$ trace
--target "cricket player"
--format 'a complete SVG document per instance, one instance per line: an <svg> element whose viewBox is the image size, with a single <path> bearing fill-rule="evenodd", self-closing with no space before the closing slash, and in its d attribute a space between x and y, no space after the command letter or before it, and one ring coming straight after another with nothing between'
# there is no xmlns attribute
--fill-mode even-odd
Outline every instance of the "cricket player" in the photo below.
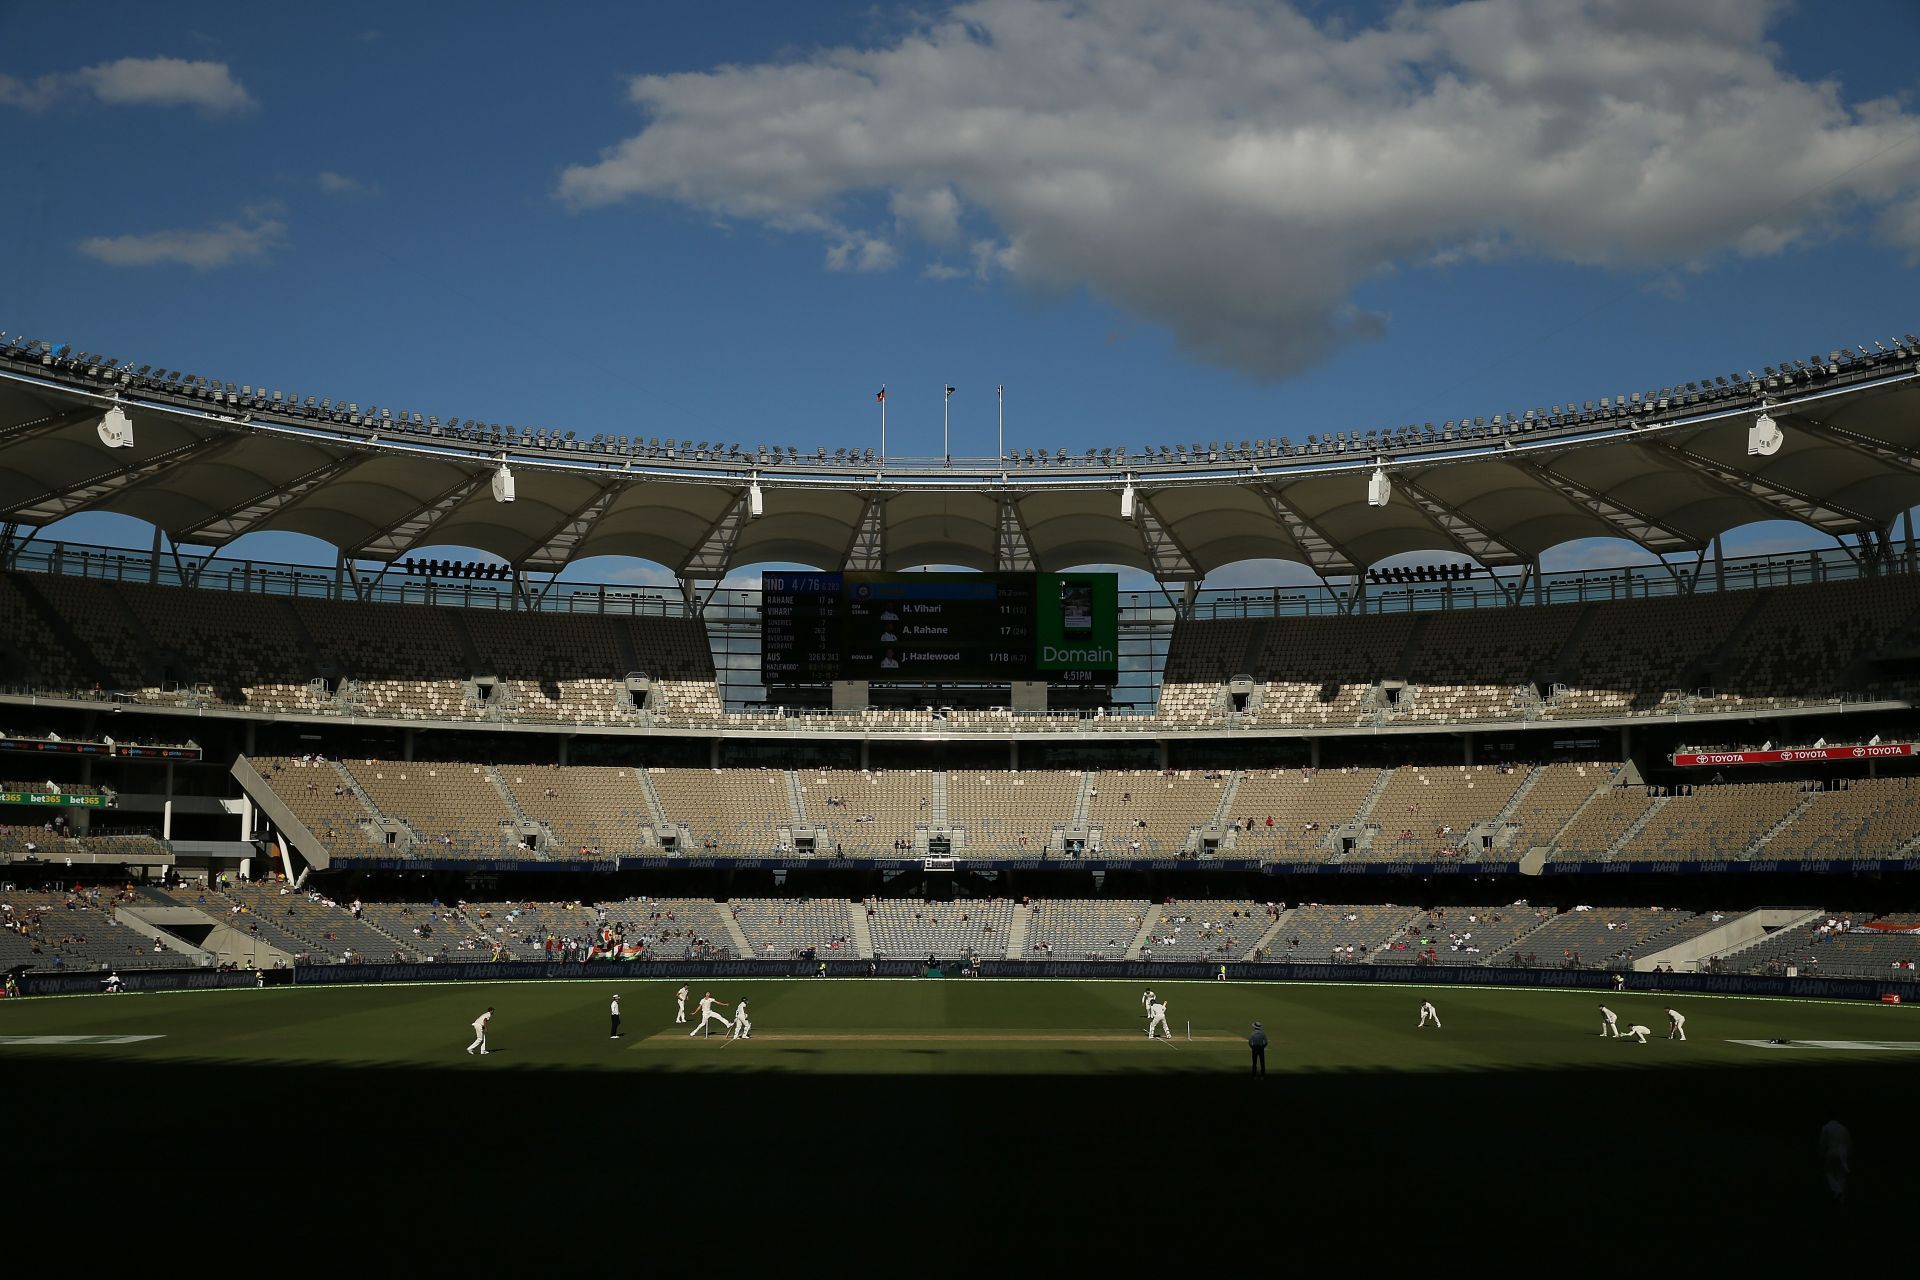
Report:
<svg viewBox="0 0 1920 1280"><path fill-rule="evenodd" d="M494 1010L489 1006L472 1024L476 1034L474 1042L467 1047L468 1054L478 1053L483 1055L488 1053L487 1042L487 1033Z"/></svg>
<svg viewBox="0 0 1920 1280"><path fill-rule="evenodd" d="M731 1028L730 1038L741 1039L751 1038L751 1024L747 1011L747 1001L743 999L737 1003Z"/></svg>
<svg viewBox="0 0 1920 1280"><path fill-rule="evenodd" d="M1429 1001L1421 1004L1419 1012L1419 1021L1417 1029L1426 1026L1430 1020L1437 1029L1442 1027L1441 1021L1433 1004Z"/></svg>
<svg viewBox="0 0 1920 1280"><path fill-rule="evenodd" d="M616 1039L621 1038L620 1028L621 1016L619 995L615 994L612 998L610 1008L610 1039Z"/></svg>
<svg viewBox="0 0 1920 1280"><path fill-rule="evenodd" d="M730 1029L732 1024L725 1014L721 1013L714 1007L717 1003L716 998L708 991L702 997L697 1006L702 1016L700 1023L689 1033L689 1037L697 1036L706 1030L709 1021L718 1022L724 1030Z"/></svg>
<svg viewBox="0 0 1920 1280"><path fill-rule="evenodd" d="M1665 1011L1670 1021L1669 1039L1677 1038L1683 1042L1687 1039L1685 1028L1686 1018L1673 1008L1667 1008Z"/></svg>
<svg viewBox="0 0 1920 1280"><path fill-rule="evenodd" d="M1170 1043L1173 1038L1167 1021L1165 1000L1156 999L1149 1007L1148 1013L1149 1019L1147 1030L1147 1036L1150 1040L1156 1038L1156 1029L1165 1032L1165 1039Z"/></svg>
<svg viewBox="0 0 1920 1280"><path fill-rule="evenodd" d="M1143 1008L1143 1016L1148 1016L1156 998L1152 989L1148 989L1142 993L1141 1001Z"/></svg>
<svg viewBox="0 0 1920 1280"><path fill-rule="evenodd" d="M1643 1044L1647 1043L1647 1038L1650 1028L1640 1024L1631 1024L1625 1033L1625 1037L1637 1039L1638 1043Z"/></svg>
<svg viewBox="0 0 1920 1280"><path fill-rule="evenodd" d="M1617 1039L1620 1034L1617 1024L1617 1015L1609 1008L1603 1004L1599 1006L1603 1019L1602 1030L1599 1034L1604 1038L1610 1035Z"/></svg>
<svg viewBox="0 0 1920 1280"><path fill-rule="evenodd" d="M677 1009L676 1023L683 1024L687 1023L686 1005L689 989L684 985L676 991Z"/></svg>

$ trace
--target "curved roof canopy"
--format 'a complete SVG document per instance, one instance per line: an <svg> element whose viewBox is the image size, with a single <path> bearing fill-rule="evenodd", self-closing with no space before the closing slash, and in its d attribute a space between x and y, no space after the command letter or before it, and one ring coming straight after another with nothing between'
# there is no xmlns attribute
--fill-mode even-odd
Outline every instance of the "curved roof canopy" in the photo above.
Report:
<svg viewBox="0 0 1920 1280"><path fill-rule="evenodd" d="M1405 552L1460 552L1488 566L1523 563L1567 540L1610 535L1665 553L1701 548L1721 531L1758 520L1790 517L1837 535L1886 528L1920 497L1920 345L1912 337L1741 375L1563 406L1384 431L1314 433L1303 442L1275 439L954 460L878 459L859 453L560 434L284 395L0 336L0 519L35 526L95 508L150 520L180 544L218 546L259 529L304 532L359 558L387 561L428 546L474 546L529 571L556 571L577 558L610 554L658 561L690 579L717 579L735 565L790 561L822 568L901 569L933 564L1051 570L1096 563L1133 565L1166 580L1191 580L1238 560L1284 558L1337 577ZM1750 453L1751 429L1765 412L1785 436L1776 453ZM132 447L108 448L98 427L116 407L132 427ZM1368 478L1380 467L1392 486L1386 505L1370 505ZM514 501L496 501L492 481L503 464L513 471Z"/></svg>

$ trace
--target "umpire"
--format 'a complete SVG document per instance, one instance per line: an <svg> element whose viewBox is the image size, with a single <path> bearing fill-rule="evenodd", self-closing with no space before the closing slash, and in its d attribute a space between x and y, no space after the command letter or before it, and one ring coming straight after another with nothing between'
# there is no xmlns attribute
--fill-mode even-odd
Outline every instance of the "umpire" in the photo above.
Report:
<svg viewBox="0 0 1920 1280"><path fill-rule="evenodd" d="M1265 1055L1268 1044L1268 1038L1260 1022L1256 1021L1252 1023L1252 1031L1248 1038L1251 1052L1251 1073L1264 1075L1266 1071Z"/></svg>

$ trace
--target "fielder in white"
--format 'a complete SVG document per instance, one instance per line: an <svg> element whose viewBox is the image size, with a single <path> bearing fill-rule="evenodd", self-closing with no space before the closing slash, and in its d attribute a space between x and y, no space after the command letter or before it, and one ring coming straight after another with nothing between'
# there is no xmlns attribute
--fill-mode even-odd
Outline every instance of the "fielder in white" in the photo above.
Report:
<svg viewBox="0 0 1920 1280"><path fill-rule="evenodd" d="M1641 1044L1647 1043L1647 1038L1650 1028L1640 1024L1633 1024L1626 1030L1625 1037L1635 1038Z"/></svg>
<svg viewBox="0 0 1920 1280"><path fill-rule="evenodd" d="M1685 1028L1686 1018L1674 1009L1669 1008L1665 1010L1670 1020L1669 1039L1677 1038L1683 1042L1687 1039Z"/></svg>
<svg viewBox="0 0 1920 1280"><path fill-rule="evenodd" d="M1617 1014L1602 1003L1599 1007L1603 1020L1602 1029L1599 1034L1604 1038L1610 1035L1617 1039L1620 1034L1617 1024Z"/></svg>
<svg viewBox="0 0 1920 1280"><path fill-rule="evenodd" d="M1149 1016L1152 1005L1155 1003L1155 994L1150 988L1143 992L1141 1000L1143 1008L1143 1016Z"/></svg>
<svg viewBox="0 0 1920 1280"><path fill-rule="evenodd" d="M697 1036L705 1030L709 1021L718 1022L723 1030L731 1030L732 1023L726 1015L720 1012L714 1007L717 1002L710 992L704 993L697 1007L702 1016L699 1025L689 1032L689 1037Z"/></svg>
<svg viewBox="0 0 1920 1280"><path fill-rule="evenodd" d="M1420 1018L1418 1027L1425 1027L1429 1021L1437 1028L1441 1028L1442 1024L1435 1008L1431 1002L1423 1002L1420 1007Z"/></svg>
<svg viewBox="0 0 1920 1280"><path fill-rule="evenodd" d="M476 1033L475 1041L467 1047L468 1054L488 1054L487 1033L494 1010L489 1007L471 1024Z"/></svg>
<svg viewBox="0 0 1920 1280"><path fill-rule="evenodd" d="M1149 1007L1148 1014L1149 1018L1146 1036L1151 1040L1156 1038L1156 1029L1165 1033L1165 1039L1170 1042L1173 1038L1167 1020L1165 1000L1156 999Z"/></svg>
<svg viewBox="0 0 1920 1280"><path fill-rule="evenodd" d="M736 1007L731 1028L730 1038L741 1039L751 1038L751 1023L747 1011L747 1001L743 998Z"/></svg>
<svg viewBox="0 0 1920 1280"><path fill-rule="evenodd" d="M677 1010L676 1023L683 1024L687 1022L686 1003L689 992L687 986L682 986L675 994L677 1002Z"/></svg>

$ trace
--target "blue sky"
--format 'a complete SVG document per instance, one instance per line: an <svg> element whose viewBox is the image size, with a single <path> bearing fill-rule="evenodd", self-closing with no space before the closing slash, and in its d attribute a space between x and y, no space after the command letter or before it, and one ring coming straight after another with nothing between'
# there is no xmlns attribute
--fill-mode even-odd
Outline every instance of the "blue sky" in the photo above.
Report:
<svg viewBox="0 0 1920 1280"><path fill-rule="evenodd" d="M228 379L433 413L576 430L833 446L877 444L874 390L888 384L890 453L938 453L941 386L952 382L955 453L992 453L995 384L1006 384L1009 443L1069 448L1399 425L1641 389L1920 328L1920 76L1920 8L1905 0L1791 8L1724 0L1423 7L1111 3L1092 13L1026 0L987 0L918 16L861 5L581 6L538 18L505 5L89 6L84 40L59 6L11 7L0 62L0 109L15 188L0 205L0 328ZM129 521L80 516L59 532L75 540L145 541ZM310 556L297 538L259 534L242 549L261 558ZM1736 542L1745 551L1826 540L1770 526ZM1558 559L1623 559L1622 548L1573 548Z"/></svg>

